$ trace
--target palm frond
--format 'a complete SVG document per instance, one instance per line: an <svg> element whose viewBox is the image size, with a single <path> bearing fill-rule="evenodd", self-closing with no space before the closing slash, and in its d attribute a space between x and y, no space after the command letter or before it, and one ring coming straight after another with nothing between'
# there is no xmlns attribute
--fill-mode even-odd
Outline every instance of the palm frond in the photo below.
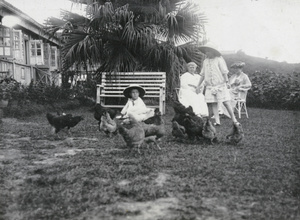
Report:
<svg viewBox="0 0 300 220"><path fill-rule="evenodd" d="M120 37L119 39L115 39L110 41L106 43L104 48L105 50L106 58L100 67L101 71L112 72L120 72L124 71L126 72L130 71L134 71L138 68L139 64L138 60L135 57L122 41Z"/></svg>
<svg viewBox="0 0 300 220"><path fill-rule="evenodd" d="M67 41L63 46L62 50L62 54L64 58L64 63L68 64L63 68L68 68L68 67L73 65L74 63L79 64L83 62L85 63L89 61L96 63L100 61L100 53L102 45L102 42L94 36L82 31L75 31L68 35L69 36Z"/></svg>

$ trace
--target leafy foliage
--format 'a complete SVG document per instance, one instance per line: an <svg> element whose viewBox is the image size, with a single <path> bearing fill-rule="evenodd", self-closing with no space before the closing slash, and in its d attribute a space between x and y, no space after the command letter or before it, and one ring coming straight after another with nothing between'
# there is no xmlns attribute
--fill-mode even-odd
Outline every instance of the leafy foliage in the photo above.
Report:
<svg viewBox="0 0 300 220"><path fill-rule="evenodd" d="M299 79L300 73L286 74L276 73L267 70L263 72L257 71L253 74L249 74L249 77L253 85L251 89L248 93L247 102L252 106L262 107L269 108L279 108L300 110L300 84Z"/></svg>
<svg viewBox="0 0 300 220"><path fill-rule="evenodd" d="M61 29L64 42L62 49L63 65L64 72L75 65L78 67L88 64L98 68L99 75L103 72L149 71L163 71L167 72L168 85L172 90L178 83L178 76L183 70L185 63L194 60L199 66L201 65L202 57L197 48L199 36L203 35L203 26L205 19L203 15L199 13L195 4L180 0L132 0L110 1L93 1L73 0L74 4L80 4L85 6L86 13L86 17L78 16L70 12L64 11L61 20L56 20L52 18L48 19L47 24L48 31L55 32Z"/></svg>

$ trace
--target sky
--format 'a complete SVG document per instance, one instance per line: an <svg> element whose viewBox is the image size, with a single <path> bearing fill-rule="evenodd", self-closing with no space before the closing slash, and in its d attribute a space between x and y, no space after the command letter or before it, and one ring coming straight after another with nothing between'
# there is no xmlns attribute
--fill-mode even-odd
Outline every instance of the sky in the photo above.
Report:
<svg viewBox="0 0 300 220"><path fill-rule="evenodd" d="M206 28L207 38L218 47L220 51L236 51L241 50L250 55L278 61L285 61L291 63L300 63L300 0L191 0L199 5L199 10L204 13L207 19ZM53 16L59 17L60 8L71 10L72 4L67 0L5 0L23 11L37 21L41 23L48 17ZM81 10L73 7L73 10Z"/></svg>

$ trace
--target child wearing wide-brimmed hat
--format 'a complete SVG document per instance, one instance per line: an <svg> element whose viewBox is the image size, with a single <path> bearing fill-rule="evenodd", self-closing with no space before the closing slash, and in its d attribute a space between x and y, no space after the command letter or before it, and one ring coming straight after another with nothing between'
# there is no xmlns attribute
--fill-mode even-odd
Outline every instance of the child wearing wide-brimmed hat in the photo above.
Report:
<svg viewBox="0 0 300 220"><path fill-rule="evenodd" d="M126 98L128 98L128 100L126 104L123 108L121 112L124 118L128 117L129 114L133 115L137 121L143 121L150 117L154 116L154 109L147 108L145 104L141 98L145 95L146 92L145 89L138 85L129 85L128 87L124 89L123 93Z"/></svg>
<svg viewBox="0 0 300 220"><path fill-rule="evenodd" d="M206 88L205 93L205 99L208 105L209 109L210 116L213 114L215 118L216 125L220 125L220 121L218 109L218 102L223 103L230 115L233 122L237 122L236 118L233 112L230 102L231 98L229 90L228 77L228 69L226 63L221 54L213 44L209 43L200 47L201 52L202 52L207 56L203 63L202 69L200 73L200 80L198 84L197 92L200 92L200 86L203 81Z"/></svg>

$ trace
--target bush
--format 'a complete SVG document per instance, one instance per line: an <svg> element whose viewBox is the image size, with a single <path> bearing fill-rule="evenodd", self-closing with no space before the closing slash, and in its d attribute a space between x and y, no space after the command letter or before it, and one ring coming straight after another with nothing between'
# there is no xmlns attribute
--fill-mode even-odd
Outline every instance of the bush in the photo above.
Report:
<svg viewBox="0 0 300 220"><path fill-rule="evenodd" d="M18 83L11 89L9 95L10 99L8 107L4 109L4 115L12 117L22 117L29 116L34 114L43 113L49 111L57 111L68 110L76 108L82 105L82 101L76 97L80 96L82 95L78 95L78 89L72 89L60 87L53 84L52 85L40 84L35 84L32 82L29 86L25 86Z"/></svg>
<svg viewBox="0 0 300 220"><path fill-rule="evenodd" d="M280 74L267 70L265 72L257 71L253 74L249 74L249 77L252 83L252 88L248 91L247 102L248 106L269 108L283 109L300 110L300 92L299 73L287 74Z"/></svg>

